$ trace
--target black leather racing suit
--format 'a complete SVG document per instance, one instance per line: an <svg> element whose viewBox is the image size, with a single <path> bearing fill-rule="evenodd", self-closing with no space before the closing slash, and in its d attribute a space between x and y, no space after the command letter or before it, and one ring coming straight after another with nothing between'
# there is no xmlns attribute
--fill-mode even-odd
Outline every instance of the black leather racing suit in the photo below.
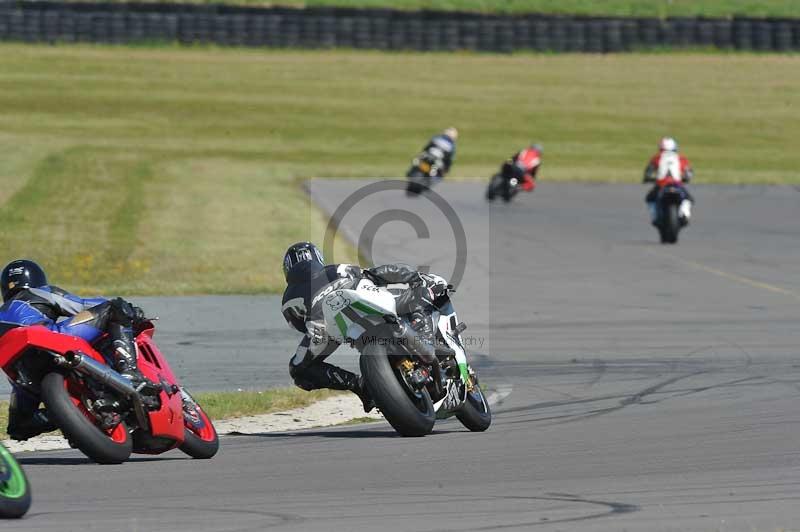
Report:
<svg viewBox="0 0 800 532"><path fill-rule="evenodd" d="M289 371L296 385L305 390L324 388L352 391L361 397L367 409L367 401L359 376L323 361L340 346L325 334L319 335L317 327L323 320L322 301L325 295L336 289L354 289L362 279L368 279L378 286L393 284L405 284L410 285L396 299L397 315L411 315L418 318L410 320L413 328L431 334L432 326L429 313L424 310L432 304L433 298L428 279L415 270L403 265L385 265L366 270L354 265L334 264L307 278L290 281L283 295L282 312L288 323L295 329L305 334L290 362Z"/></svg>
<svg viewBox="0 0 800 532"><path fill-rule="evenodd" d="M455 141L446 135L441 134L432 137L423 149L423 153L429 153L439 160L443 166L442 177L449 172L455 158L456 146Z"/></svg>

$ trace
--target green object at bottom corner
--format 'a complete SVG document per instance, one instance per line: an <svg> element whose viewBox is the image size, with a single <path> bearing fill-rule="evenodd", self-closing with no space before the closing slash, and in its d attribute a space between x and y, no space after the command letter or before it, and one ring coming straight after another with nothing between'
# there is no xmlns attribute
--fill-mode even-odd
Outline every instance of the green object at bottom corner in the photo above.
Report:
<svg viewBox="0 0 800 532"><path fill-rule="evenodd" d="M27 490L27 481L21 468L16 460L7 449L0 444L0 472L2 472L2 477L9 477L0 483L0 496L10 499L18 499L24 496Z"/></svg>

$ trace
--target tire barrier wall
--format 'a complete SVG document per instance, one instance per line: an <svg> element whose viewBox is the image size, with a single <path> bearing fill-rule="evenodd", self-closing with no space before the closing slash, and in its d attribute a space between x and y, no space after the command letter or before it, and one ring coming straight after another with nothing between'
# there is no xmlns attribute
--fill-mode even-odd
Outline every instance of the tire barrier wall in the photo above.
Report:
<svg viewBox="0 0 800 532"><path fill-rule="evenodd" d="M29 2L0 0L0 41L126 43L168 42L213 44L227 46L324 48L335 47L404 50L473 50L494 52L535 51L608 53L653 48L710 47L741 50L780 51L800 50L800 19L606 18L530 15L503 16L453 12L423 11L411 12L379 9L291 8L251 8L217 5Z"/></svg>

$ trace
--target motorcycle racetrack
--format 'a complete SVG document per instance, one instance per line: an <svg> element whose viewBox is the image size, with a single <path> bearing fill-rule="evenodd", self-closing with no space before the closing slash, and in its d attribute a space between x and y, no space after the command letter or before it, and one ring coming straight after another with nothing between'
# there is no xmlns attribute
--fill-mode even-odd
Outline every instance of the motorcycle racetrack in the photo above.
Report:
<svg viewBox="0 0 800 532"><path fill-rule="evenodd" d="M630 185L551 184L543 181L533 194L520 194L510 205L483 201L484 183L444 183L434 189L456 213L457 221L442 215L435 203L394 190L375 193L341 214L340 231L371 249L375 262L415 260L446 276L454 271L454 231L463 226L467 247L463 280L454 298L479 376L501 402L494 405L494 421L487 433L469 433L455 420L437 422L433 435L415 439L398 438L386 423L223 438L220 454L210 461L192 461L176 450L161 457L138 457L121 466L96 466L74 450L19 455L33 486L34 504L28 517L13 525L15 530L178 531L403 531L524 530L771 531L796 529L800 520L800 436L800 190L790 187L695 186L696 214L676 246L662 246L646 219L642 187ZM171 345L183 347L175 367L192 365L192 342L204 343L202 362L226 355L224 343L214 340L214 332L239 326L243 333L224 335L241 374L287 385L291 339L253 330L252 303L214 309L221 300L186 298L170 304L206 307L189 322L158 324ZM316 180L308 184L312 198L330 215L368 181ZM217 367L205 362L185 373L187 386L209 387ZM428 228L419 239L414 228L421 219Z"/></svg>

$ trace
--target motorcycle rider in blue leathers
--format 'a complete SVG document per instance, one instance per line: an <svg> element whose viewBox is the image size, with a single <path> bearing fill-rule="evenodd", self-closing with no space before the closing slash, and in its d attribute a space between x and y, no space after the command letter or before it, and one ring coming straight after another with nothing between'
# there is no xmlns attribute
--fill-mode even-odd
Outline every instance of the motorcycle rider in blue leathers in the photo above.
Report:
<svg viewBox="0 0 800 532"><path fill-rule="evenodd" d="M449 127L439 134L431 138L423 150L423 153L427 153L434 157L440 164L442 168L442 177L449 172L455 158L456 146L456 141L458 137L458 133L457 129L453 127Z"/></svg>
<svg viewBox="0 0 800 532"><path fill-rule="evenodd" d="M48 283L45 273L39 265L29 260L15 260L7 265L0 275L3 303L0 307L0 333L16 326L42 325L56 332L79 337L91 343L97 340L107 331L111 343L110 348L116 369L144 392L151 384L141 375L136 362L136 349L132 331L133 322L143 319L142 311L121 298L109 300L101 298L82 299ZM55 429L48 419L45 411L38 409L41 400L12 382L9 410L8 434L12 439L23 440Z"/></svg>

